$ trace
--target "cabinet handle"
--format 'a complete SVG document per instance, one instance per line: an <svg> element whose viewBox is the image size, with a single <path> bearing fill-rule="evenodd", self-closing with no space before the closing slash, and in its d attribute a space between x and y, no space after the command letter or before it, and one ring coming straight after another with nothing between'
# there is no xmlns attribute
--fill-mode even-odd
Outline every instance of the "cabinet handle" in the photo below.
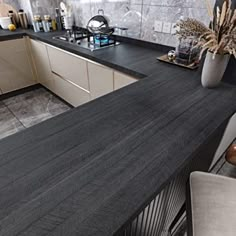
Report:
<svg viewBox="0 0 236 236"><path fill-rule="evenodd" d="M59 77L64 80L67 80L63 78L65 77L63 77L59 74L53 71L51 71L51 73Z"/></svg>
<svg viewBox="0 0 236 236"><path fill-rule="evenodd" d="M53 71L50 72L55 75L65 81L73 85L74 86L75 86L80 89L85 91L85 92L89 93L91 92L87 90L82 87L81 87L75 83L69 80L64 78L64 77L57 73Z"/></svg>

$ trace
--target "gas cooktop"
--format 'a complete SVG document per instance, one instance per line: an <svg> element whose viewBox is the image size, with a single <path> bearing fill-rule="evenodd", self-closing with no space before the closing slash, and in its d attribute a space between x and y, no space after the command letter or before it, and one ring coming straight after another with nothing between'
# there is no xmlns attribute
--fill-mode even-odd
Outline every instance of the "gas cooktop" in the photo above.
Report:
<svg viewBox="0 0 236 236"><path fill-rule="evenodd" d="M64 35L53 37L53 39L62 41L75 45L79 46L79 47L87 49L92 51L97 50L99 50L105 48L119 45L120 43L116 41L116 38L113 34L112 38L110 35L102 34L92 34L84 30L82 31L67 31Z"/></svg>

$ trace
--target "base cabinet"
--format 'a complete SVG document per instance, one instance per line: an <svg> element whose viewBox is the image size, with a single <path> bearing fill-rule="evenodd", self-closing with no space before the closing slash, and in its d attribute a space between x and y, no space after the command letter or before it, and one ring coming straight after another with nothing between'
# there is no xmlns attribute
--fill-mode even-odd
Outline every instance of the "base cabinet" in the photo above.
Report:
<svg viewBox="0 0 236 236"><path fill-rule="evenodd" d="M36 83L33 72L30 57L28 53L26 38L21 39L11 40L0 42L0 86L2 93L6 93L32 85Z"/></svg>
<svg viewBox="0 0 236 236"><path fill-rule="evenodd" d="M81 105L90 101L90 94L84 90L74 85L55 74L53 74L53 78L54 82L53 92L66 101L70 104L75 107L77 107Z"/></svg>
<svg viewBox="0 0 236 236"><path fill-rule="evenodd" d="M104 67L95 63L92 63L88 62L88 69L89 81L90 87L91 99L95 99L111 92L114 90L113 74L113 70L110 69L106 67Z"/></svg>
<svg viewBox="0 0 236 236"><path fill-rule="evenodd" d="M67 102L76 107L107 94L112 92L117 89L121 88L137 81L138 80L104 66L81 57L72 54L62 50L34 40L31 40L31 49L32 57L37 74L38 82L40 83L56 94Z"/></svg>
<svg viewBox="0 0 236 236"><path fill-rule="evenodd" d="M37 73L38 82L43 85L63 99L70 104L75 107L79 106L90 101L90 93L76 84L69 80L73 80L80 77L76 77L77 73L75 73L80 66L82 64L82 69L85 74L85 78L83 77L85 81L84 84L88 87L87 77L87 73L86 60L82 63L80 59L75 58L61 51L51 47L43 43L31 39L31 45L32 55L35 67ZM69 67L68 69L66 63L62 63L64 53L65 55L65 59L73 60L74 66L73 72L72 70L71 72ZM74 60L77 60L78 64L76 64ZM70 74L75 76L70 77ZM85 69L83 68L85 64ZM69 63L69 61L66 62Z"/></svg>
<svg viewBox="0 0 236 236"><path fill-rule="evenodd" d="M79 86L80 87L84 88L85 90L89 90L88 80L87 65L87 61L77 56L70 54L65 51L49 46L47 47L48 53L48 55L52 71L58 74L64 78Z"/></svg>
<svg viewBox="0 0 236 236"><path fill-rule="evenodd" d="M114 90L116 90L129 85L133 83L137 82L137 79L135 79L129 76L119 72L115 71L114 74Z"/></svg>
<svg viewBox="0 0 236 236"><path fill-rule="evenodd" d="M40 83L72 105L76 107L109 93L117 89L121 88L137 81L137 80L99 64L51 46L39 41L26 38L11 40L0 42L0 94L2 94L22 88L38 83Z"/></svg>
<svg viewBox="0 0 236 236"><path fill-rule="evenodd" d="M38 82L45 86L46 87L51 90L53 90L53 79L51 71L51 69L48 56L47 47L45 44L38 41L32 40L30 40L30 44L32 57L36 72Z"/></svg>

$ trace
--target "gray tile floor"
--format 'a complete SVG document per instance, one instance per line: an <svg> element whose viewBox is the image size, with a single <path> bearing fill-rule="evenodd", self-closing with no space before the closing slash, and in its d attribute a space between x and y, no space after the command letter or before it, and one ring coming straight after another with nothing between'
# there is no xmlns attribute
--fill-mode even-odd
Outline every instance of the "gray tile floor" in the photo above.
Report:
<svg viewBox="0 0 236 236"><path fill-rule="evenodd" d="M66 104L59 99L43 88L38 89L34 90L0 101L0 139L6 137L24 129L32 126L57 115L67 111L71 108Z"/></svg>

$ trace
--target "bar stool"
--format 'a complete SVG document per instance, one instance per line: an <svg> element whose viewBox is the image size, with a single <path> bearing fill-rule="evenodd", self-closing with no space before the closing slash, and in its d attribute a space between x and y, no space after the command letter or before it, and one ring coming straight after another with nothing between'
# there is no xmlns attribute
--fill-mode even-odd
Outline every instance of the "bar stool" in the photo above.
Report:
<svg viewBox="0 0 236 236"><path fill-rule="evenodd" d="M198 172L192 172L190 177L187 194L187 214L188 236L236 236L236 179L231 178L208 173Z"/></svg>

